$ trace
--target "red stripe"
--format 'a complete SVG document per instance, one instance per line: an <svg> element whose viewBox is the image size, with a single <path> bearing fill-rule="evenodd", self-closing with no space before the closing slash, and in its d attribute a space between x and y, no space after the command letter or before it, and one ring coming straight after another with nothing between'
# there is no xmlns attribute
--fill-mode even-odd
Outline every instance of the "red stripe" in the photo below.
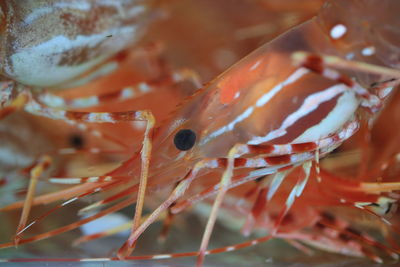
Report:
<svg viewBox="0 0 400 267"><path fill-rule="evenodd" d="M324 69L322 62L323 64L323 62L321 57L317 55L309 55L306 60L303 64L303 66L317 73L322 74Z"/></svg>
<svg viewBox="0 0 400 267"><path fill-rule="evenodd" d="M255 154L269 154L273 152L274 150L274 145L261 145L257 146L249 145L248 148L250 153Z"/></svg>
<svg viewBox="0 0 400 267"><path fill-rule="evenodd" d="M224 168L227 166L227 159L223 158L218 158L217 161L218 166Z"/></svg>
<svg viewBox="0 0 400 267"><path fill-rule="evenodd" d="M291 164L290 166L286 166L278 169L277 172L280 172L292 169L293 167Z"/></svg>
<svg viewBox="0 0 400 267"><path fill-rule="evenodd" d="M88 113L86 112L67 112L66 114L66 118L71 120L75 120L79 121L86 120L87 118Z"/></svg>
<svg viewBox="0 0 400 267"><path fill-rule="evenodd" d="M339 82L344 84L350 87L353 87L354 86L354 82L347 76L343 75L341 75L338 79Z"/></svg>
<svg viewBox="0 0 400 267"><path fill-rule="evenodd" d="M292 149L292 152L295 153L311 151L315 150L317 147L316 143L314 142L306 142L308 143L293 144L291 145Z"/></svg>
<svg viewBox="0 0 400 267"><path fill-rule="evenodd" d="M291 162L291 157L288 155L283 155L281 156L269 157L265 157L264 159L268 164L273 165L278 165L287 164Z"/></svg>
<svg viewBox="0 0 400 267"><path fill-rule="evenodd" d="M107 93L109 94L99 95L98 98L99 102L106 102L111 100L118 99L121 95L121 91L115 91L117 92Z"/></svg>
<svg viewBox="0 0 400 267"><path fill-rule="evenodd" d="M247 159L242 158L238 158L234 160L234 167L242 167L246 165L247 161Z"/></svg>

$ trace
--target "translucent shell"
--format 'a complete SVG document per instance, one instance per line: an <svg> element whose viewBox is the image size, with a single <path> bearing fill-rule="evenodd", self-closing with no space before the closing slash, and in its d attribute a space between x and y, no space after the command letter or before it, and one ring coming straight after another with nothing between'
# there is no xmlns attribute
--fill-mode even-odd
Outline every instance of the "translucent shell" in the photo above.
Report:
<svg viewBox="0 0 400 267"><path fill-rule="evenodd" d="M193 154L209 157L224 157L235 144L246 144L257 145L262 143L275 144L310 142L326 136L339 130L344 124L352 119L359 105L359 101L353 92L344 85L303 68L294 67L291 60L291 55L298 50L317 52L332 50L332 45L314 19L292 30L271 42L264 45L237 63L213 81L180 109L177 121L185 121L181 127L191 129L198 133L198 145L194 149Z"/></svg>
<svg viewBox="0 0 400 267"><path fill-rule="evenodd" d="M136 0L113 1L75 0L62 1L58 0L26 1L11 0L0 2L0 74L26 85L38 87L53 87L75 78L82 74L121 50L134 43L139 39L144 31L150 7L152 1Z"/></svg>
<svg viewBox="0 0 400 267"><path fill-rule="evenodd" d="M394 201L382 193L399 190L400 184L364 183L331 175L319 164L320 160L347 140L363 125L373 121L372 117L382 108L392 86L398 86L400 74L376 55L383 53L383 59L391 59L378 42L368 43L376 38L367 29L376 29L386 37L384 28L370 27L357 23L356 18L364 18L364 9L358 10L358 0L331 0L324 8L319 16L295 28L254 51L181 103L168 119L161 121L149 111L133 105L132 110L119 112L56 111L31 105L27 109L46 116L52 111L53 118L77 122L87 130L86 123L147 122L141 149L117 166L96 176L84 177L51 177L49 182L76 185L70 189L36 197L30 201L16 203L12 208L23 207L23 213L13 242L0 244L0 249L48 238L76 228L136 203L136 209L129 237L117 252L117 257L108 259L140 259L129 256L142 233L154 222L166 214L165 224L168 228L174 214L212 195L217 195L198 251L179 255L199 256L198 266L201 266L204 256L216 252L232 251L242 247L244 243L216 250L206 251L216 217L230 199L223 197L228 194L236 198L231 209L242 209L249 219L242 232L249 233L256 226L268 231L269 236L248 242L246 246L258 244L285 232L292 234L315 232L317 237L326 235L323 229L335 230L330 239L339 242L328 245L335 251L356 256L367 256L380 263L380 259L364 249L363 242L393 255L392 251L374 241L367 235L359 234L338 219L322 214L319 210L342 206L376 212L378 219L388 224L381 215L389 212ZM95 210L94 214L73 223L30 237L24 237L26 230L52 213L79 199L101 191L109 196L80 210L86 212ZM102 60L101 47L89 42L89 50L79 50L79 66L93 62L93 66ZM64 201L29 224L24 212L32 205L49 204L60 200ZM145 198L154 200L164 187L171 192L159 206L142 221L142 214ZM141 259L160 259L178 257L172 254L145 256ZM326 247L325 237L317 240L312 236L308 239L319 247ZM86 36L81 33L67 40L77 41L83 36L90 39L96 31L92 30ZM349 8L361 16L351 17L344 3L352 4ZM104 232L99 235L85 236L86 240L92 240L109 234ZM83 2L67 2L79 11ZM71 61L68 66L74 70L77 78L81 73ZM149 87L141 83L136 88L146 91ZM157 105L165 109L166 97ZM350 239L358 240L357 247L352 246ZM102 131L91 131L94 136L102 135ZM113 35L106 31L105 42ZM11 63L14 56L20 54L18 51L11 53ZM371 8L369 0L365 0L366 7ZM240 207L249 199L248 207ZM384 26L390 28L391 24L385 21ZM295 236L286 235L292 240L296 241ZM110 4L111 0L97 0ZM93 57L80 58L92 53ZM73 59L72 53L66 59ZM75 147L83 145L78 141ZM236 193L229 189L241 190ZM388 46L389 50L397 48Z"/></svg>

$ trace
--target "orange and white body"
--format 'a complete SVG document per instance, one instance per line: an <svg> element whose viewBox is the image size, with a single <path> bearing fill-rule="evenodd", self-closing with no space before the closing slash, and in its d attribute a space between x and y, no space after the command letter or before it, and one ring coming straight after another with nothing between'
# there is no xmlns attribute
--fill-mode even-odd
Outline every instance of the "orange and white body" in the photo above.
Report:
<svg viewBox="0 0 400 267"><path fill-rule="evenodd" d="M251 180L270 175L276 179L274 190L278 190L281 182L297 167L302 171L286 197L271 230L271 237L279 235L279 226L307 185L313 165L319 173L319 159L339 146L356 132L361 122L361 113L370 113L368 120L382 108L386 97L397 83L400 73L396 68L398 63L393 43L385 46L390 40L386 34L386 28L374 23L364 23L374 19L380 19L383 25L399 25L400 21L396 15L400 8L396 0L386 0L380 14L375 14L375 5L381 1L333 0L327 2L320 12L319 16L295 28L269 43L262 46L223 73L181 104L168 120L162 122L155 128L155 119L149 111L109 112L60 112L34 105L28 107L31 112L59 119L86 122L96 122L147 121L147 126L140 158L138 152L118 167L102 176L71 179L70 183L84 183L76 188L76 195L59 206L64 206L85 195L124 186L110 197L94 204L92 208L120 199L118 203L78 222L32 237L18 240L19 244L43 239L75 228L83 224L136 202L136 211L131 235L118 252L118 257L125 260L132 251L137 239L160 214L175 205L195 180L207 179L207 173L215 169L223 170L221 182L212 189L217 195L198 255L201 266L219 208L228 189ZM160 188L176 184L173 192L144 222L140 223L144 197ZM44 196L33 199L33 204L46 203L58 199ZM356 12L359 16L338 16L349 10ZM13 246L12 242L0 246L1 247ZM370 35L376 31L381 35ZM364 5L359 11L359 3Z"/></svg>

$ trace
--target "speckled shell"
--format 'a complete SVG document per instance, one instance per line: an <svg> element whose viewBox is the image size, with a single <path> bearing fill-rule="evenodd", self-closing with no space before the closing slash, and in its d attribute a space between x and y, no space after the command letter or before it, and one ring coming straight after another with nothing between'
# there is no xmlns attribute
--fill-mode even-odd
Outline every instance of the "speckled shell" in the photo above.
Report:
<svg viewBox="0 0 400 267"><path fill-rule="evenodd" d="M123 0L119 1L101 0L69 0L65 1L53 0L22 1L18 0L8 0L0 2L0 74L23 84L38 87L51 87L59 85L77 77L126 47L135 43L142 35L148 18L150 1L140 0Z"/></svg>

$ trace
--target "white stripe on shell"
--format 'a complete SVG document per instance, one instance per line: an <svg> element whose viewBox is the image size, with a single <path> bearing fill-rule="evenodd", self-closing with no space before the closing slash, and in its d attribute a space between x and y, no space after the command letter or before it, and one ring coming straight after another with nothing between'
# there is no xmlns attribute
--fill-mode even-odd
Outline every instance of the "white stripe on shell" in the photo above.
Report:
<svg viewBox="0 0 400 267"><path fill-rule="evenodd" d="M326 136L339 130L346 122L351 120L355 113L359 105L359 102L353 90L346 90L339 98L336 105L326 117L318 124L308 129L298 137L294 141L295 143L308 142L314 141L322 138Z"/></svg>
<svg viewBox="0 0 400 267"><path fill-rule="evenodd" d="M213 139L226 132L233 130L234 126L238 123L244 120L250 116L254 110L254 107L252 106L248 108L243 112L243 113L238 116L231 122L228 125L224 126L210 134L210 135L204 138L200 144L201 145L203 145Z"/></svg>
<svg viewBox="0 0 400 267"><path fill-rule="evenodd" d="M267 93L261 96L259 99L256 103L256 107L261 107L268 103L274 96L278 93L286 86L290 84L295 82L306 74L309 73L309 70L304 68L299 68L301 69L298 69L290 76L283 82L277 85L271 90Z"/></svg>
<svg viewBox="0 0 400 267"><path fill-rule="evenodd" d="M315 93L307 97L304 101L300 108L288 116L283 122L281 126L277 129L269 132L264 136L257 136L252 139L247 143L254 145L261 144L282 136L287 133L287 129L301 119L317 109L322 103L329 101L338 95L347 91L344 95L345 95L346 100L351 100L351 102L356 102L355 93L347 89L349 88L341 83L336 85L332 86L323 91ZM338 101L338 102L334 109L329 113L327 117L333 112L337 113L338 109L343 112L343 111L347 111L340 116L344 117L349 118L347 109L346 104ZM322 137L327 135L327 134L319 136L317 139L313 139L307 138L303 139L295 140L295 144L296 143L308 142L317 140ZM335 129L339 128L337 123L334 123ZM319 123L318 125L314 130L318 129ZM320 132L325 132L327 131L320 130ZM339 125L343 125L344 121ZM354 112L353 108L350 109ZM329 131L328 134L333 132ZM314 126L312 129L317 126ZM352 107L355 105L351 105Z"/></svg>
<svg viewBox="0 0 400 267"><path fill-rule="evenodd" d="M285 86L295 82L309 72L309 70L304 68L299 68L284 81L280 83L259 98L256 103L255 106L251 106L245 110L242 114L238 115L232 122L227 125L220 128L204 138L200 145L203 145L213 139L224 133L233 129L236 124L246 119L252 114L256 107L261 107L268 103L271 99L281 91Z"/></svg>

